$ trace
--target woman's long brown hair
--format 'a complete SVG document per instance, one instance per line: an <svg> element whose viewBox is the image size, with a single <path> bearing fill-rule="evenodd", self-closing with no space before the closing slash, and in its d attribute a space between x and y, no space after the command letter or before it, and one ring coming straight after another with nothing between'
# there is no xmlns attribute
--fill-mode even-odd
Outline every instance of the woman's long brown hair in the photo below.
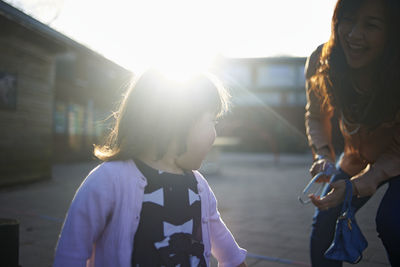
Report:
<svg viewBox="0 0 400 267"><path fill-rule="evenodd" d="M332 20L330 40L323 46L319 61L315 75L311 77L311 89L322 99L323 109L333 109L341 111L355 122L360 123L372 129L387 121L393 120L396 113L400 107L400 24L400 1L396 0L381 0L384 5L386 13L387 28L388 38L382 55L375 65L376 75L372 77L373 83L373 89L371 93L362 96L356 92L352 82L351 73L338 37L338 26L345 13L355 13L367 0L339 0L336 5Z"/></svg>

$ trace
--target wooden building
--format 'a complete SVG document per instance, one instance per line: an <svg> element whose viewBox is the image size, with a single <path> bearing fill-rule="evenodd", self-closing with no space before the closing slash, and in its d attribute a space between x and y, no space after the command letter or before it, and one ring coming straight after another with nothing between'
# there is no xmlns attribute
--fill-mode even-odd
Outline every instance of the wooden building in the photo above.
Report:
<svg viewBox="0 0 400 267"><path fill-rule="evenodd" d="M51 165L55 160L90 159L91 143L97 142L104 130L104 125L95 123L103 119L119 98L123 84L129 80L131 73L95 52L34 19L0 0L0 186L36 180L51 177Z"/></svg>

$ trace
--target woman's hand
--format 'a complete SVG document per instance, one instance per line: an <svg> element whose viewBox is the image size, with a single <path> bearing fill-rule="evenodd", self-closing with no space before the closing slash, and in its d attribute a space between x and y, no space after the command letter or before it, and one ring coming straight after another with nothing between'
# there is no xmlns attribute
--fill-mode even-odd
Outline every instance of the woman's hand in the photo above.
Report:
<svg viewBox="0 0 400 267"><path fill-rule="evenodd" d="M382 174L376 169L368 165L362 172L352 177L351 180L353 187L353 194L359 197L372 196L376 191L378 186L381 181ZM313 204L321 210L325 210L336 206L340 204L344 201L346 185L344 180L340 180L335 182L330 185L332 189L325 197L320 198L310 194L310 198Z"/></svg>
<svg viewBox="0 0 400 267"><path fill-rule="evenodd" d="M326 158L322 158L314 161L309 170L310 173L313 177L319 173L325 171L328 167L329 165L333 165L334 167L334 163L330 160ZM316 182L322 183L323 182L329 182L330 178L330 176L325 175L321 175Z"/></svg>
<svg viewBox="0 0 400 267"><path fill-rule="evenodd" d="M338 205L344 201L345 194L346 188L346 184L344 180L340 180L329 184L332 189L327 195L321 198L318 196L310 195L311 202L319 209L322 210L326 210L330 208L334 207Z"/></svg>

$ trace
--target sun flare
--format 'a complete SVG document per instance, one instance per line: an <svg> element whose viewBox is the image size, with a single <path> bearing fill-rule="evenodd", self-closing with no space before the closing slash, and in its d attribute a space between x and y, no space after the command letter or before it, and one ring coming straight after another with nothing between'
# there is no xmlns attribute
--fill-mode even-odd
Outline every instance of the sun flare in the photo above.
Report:
<svg viewBox="0 0 400 267"><path fill-rule="evenodd" d="M330 21L335 0L317 0L301 1L293 0L275 1L255 0L243 1L221 0L168 0L115 0L111 6L108 0L5 0L16 4L46 23L50 13L45 7L50 4L57 14L51 21L51 26L128 69L137 72L153 65L159 66L179 75L179 69L203 68L210 63L216 54L230 57L261 57L283 55L308 56L317 45L326 41L329 37ZM319 10L319 12L309 12L309 10Z"/></svg>

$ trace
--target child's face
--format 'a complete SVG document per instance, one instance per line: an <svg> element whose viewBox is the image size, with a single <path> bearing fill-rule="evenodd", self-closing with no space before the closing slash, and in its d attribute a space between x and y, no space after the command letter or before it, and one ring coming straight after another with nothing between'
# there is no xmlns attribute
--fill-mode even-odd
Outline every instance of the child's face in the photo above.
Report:
<svg viewBox="0 0 400 267"><path fill-rule="evenodd" d="M198 121L193 125L188 134L186 152L179 156L176 161L180 168L187 170L196 170L200 168L201 164L209 150L210 150L213 144L216 137L215 122L215 114L211 112L207 112L202 115Z"/></svg>

